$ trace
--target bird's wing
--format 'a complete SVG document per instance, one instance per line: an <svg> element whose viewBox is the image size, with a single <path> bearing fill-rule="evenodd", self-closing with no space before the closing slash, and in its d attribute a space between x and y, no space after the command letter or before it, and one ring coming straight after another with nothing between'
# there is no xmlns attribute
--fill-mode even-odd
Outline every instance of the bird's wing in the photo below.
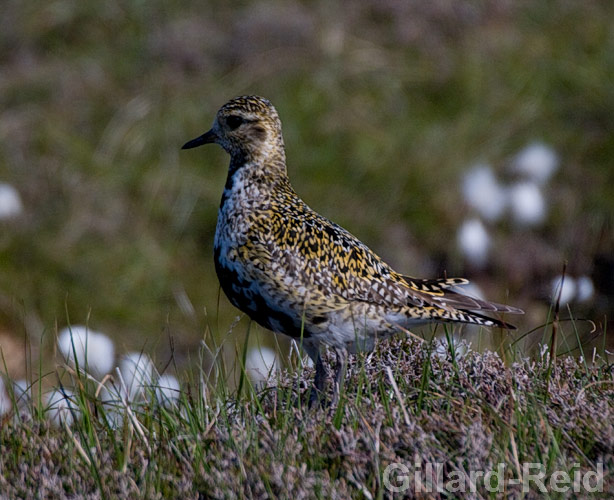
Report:
<svg viewBox="0 0 614 500"><path fill-rule="evenodd" d="M317 304L319 309L335 310L357 300L392 308L413 307L434 307L448 312L463 311L480 311L522 313L519 309L463 295L450 288L469 283L463 278L449 278L432 280L412 278L398 274L376 254L345 229L312 211L306 205L301 208L300 217L293 217L291 209L268 220L271 239L265 242L256 239L248 239L249 249L244 253L256 262L246 266L251 269L252 279L275 282L276 289L290 300L299 300ZM254 234L264 234L260 229Z"/></svg>
<svg viewBox="0 0 614 500"><path fill-rule="evenodd" d="M292 299L297 295L309 293L307 300L329 303L331 308L337 309L339 305L357 301L369 302L391 307L420 306L424 304L425 292L410 286L379 257L348 231L311 210L304 204L297 208L271 213L268 219L258 219L268 227L258 227L248 236L244 253L244 267L251 274L250 278L264 282L275 281L278 291ZM266 234L266 241L261 236Z"/></svg>

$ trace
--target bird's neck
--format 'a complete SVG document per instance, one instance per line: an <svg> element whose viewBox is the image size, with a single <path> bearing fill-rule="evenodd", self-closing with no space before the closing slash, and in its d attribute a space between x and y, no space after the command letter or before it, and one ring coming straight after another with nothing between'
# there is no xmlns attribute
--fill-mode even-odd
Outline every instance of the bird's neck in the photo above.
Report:
<svg viewBox="0 0 614 500"><path fill-rule="evenodd" d="M277 179L287 179L287 172L285 154L284 148L276 148L272 150L260 150L256 152L248 151L238 151L232 154L228 173L229 179L240 172L241 176L245 178L250 179L260 184L266 181L266 184L273 183Z"/></svg>
<svg viewBox="0 0 614 500"><path fill-rule="evenodd" d="M246 164L272 165L277 164L285 168L286 157L283 142L280 144L263 144L256 148L254 147L239 148L229 151L231 158L230 166L236 169Z"/></svg>
<svg viewBox="0 0 614 500"><path fill-rule="evenodd" d="M243 155L232 155L225 187L220 207L223 207L228 198L234 196L257 199L265 204L278 190L292 191L288 177L284 154L274 156L264 157L247 157Z"/></svg>

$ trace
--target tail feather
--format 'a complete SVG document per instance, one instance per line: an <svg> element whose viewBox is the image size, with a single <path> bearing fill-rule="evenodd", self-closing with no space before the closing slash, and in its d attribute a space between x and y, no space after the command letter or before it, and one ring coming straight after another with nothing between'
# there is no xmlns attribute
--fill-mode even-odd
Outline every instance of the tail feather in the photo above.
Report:
<svg viewBox="0 0 614 500"><path fill-rule="evenodd" d="M468 279L460 278L423 279L406 276L402 276L403 280L412 288L418 291L434 294L441 294L444 290L452 287L465 285L469 283Z"/></svg>
<svg viewBox="0 0 614 500"><path fill-rule="evenodd" d="M485 311L493 313L524 314L524 310L511 306L487 301L457 292L451 288L469 284L468 280L462 278L426 279L419 279L403 276L406 283L411 287L418 297L431 306L432 319L442 321L459 322L475 324L492 327L498 327L510 329L515 329L514 326L501 320L483 315L480 311Z"/></svg>
<svg viewBox="0 0 614 500"><path fill-rule="evenodd" d="M503 328L511 330L516 330L516 326L498 319L490 317L471 311L460 310L463 314L469 321L461 321L467 323L481 325L491 327L496 327Z"/></svg>
<svg viewBox="0 0 614 500"><path fill-rule="evenodd" d="M524 314L524 310L511 306L487 301L466 295L449 289L455 287L459 287L470 283L468 280L463 278L419 279L403 276L403 280L413 289L422 295L425 294L429 297L430 301L438 302L443 306L449 306L455 308L471 310L483 310L495 312L501 312L513 314Z"/></svg>
<svg viewBox="0 0 614 500"><path fill-rule="evenodd" d="M524 311L518 308L511 306L483 300L456 292L452 291L446 291L441 297L437 297L435 301L443 305L450 306L454 308L467 310L470 311L485 311L515 314L524 314Z"/></svg>

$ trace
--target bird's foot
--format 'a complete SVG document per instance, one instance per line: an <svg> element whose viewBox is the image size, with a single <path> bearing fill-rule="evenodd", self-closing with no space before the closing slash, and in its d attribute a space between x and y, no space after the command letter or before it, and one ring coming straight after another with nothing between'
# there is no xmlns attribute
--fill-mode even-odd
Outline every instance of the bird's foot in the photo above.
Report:
<svg viewBox="0 0 614 500"><path fill-rule="evenodd" d="M309 390L309 408L312 409L318 407L324 409L330 406L330 402L327 398L326 393L322 390L318 389L314 384Z"/></svg>

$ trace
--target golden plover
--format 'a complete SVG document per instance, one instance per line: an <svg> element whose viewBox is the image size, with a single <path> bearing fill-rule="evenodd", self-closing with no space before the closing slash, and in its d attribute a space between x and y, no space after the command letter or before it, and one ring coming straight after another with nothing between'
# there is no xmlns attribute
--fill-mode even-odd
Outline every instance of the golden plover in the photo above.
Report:
<svg viewBox="0 0 614 500"><path fill-rule="evenodd" d="M505 313L523 313L520 309L473 298L454 292L452 288L469 282L462 278L418 279L399 274L352 234L309 208L294 191L288 179L280 119L276 110L268 100L257 96L244 96L233 99L220 108L210 131L184 144L183 150L210 143L218 143L230 156L229 170L220 205L214 243L215 266L221 286L231 303L267 329L299 339L317 368L312 395L322 392L327 374L320 355L320 344L331 346L337 353L338 361L335 391L336 397L347 353L360 349L372 349L375 340L426 322L455 322L509 328L514 328L503 321L485 316L480 312Z"/></svg>

